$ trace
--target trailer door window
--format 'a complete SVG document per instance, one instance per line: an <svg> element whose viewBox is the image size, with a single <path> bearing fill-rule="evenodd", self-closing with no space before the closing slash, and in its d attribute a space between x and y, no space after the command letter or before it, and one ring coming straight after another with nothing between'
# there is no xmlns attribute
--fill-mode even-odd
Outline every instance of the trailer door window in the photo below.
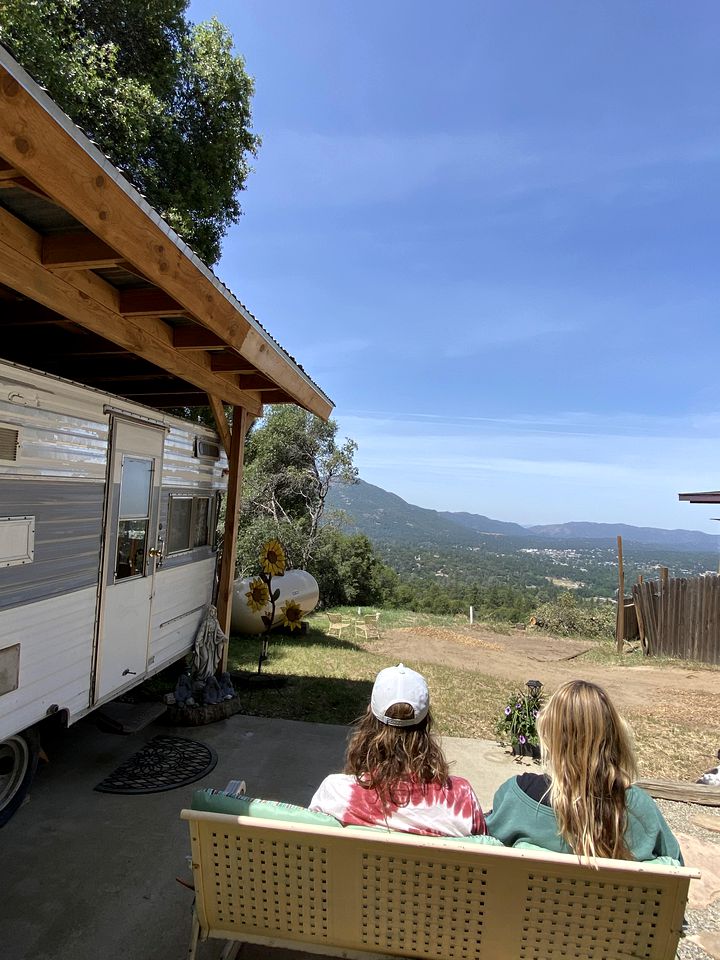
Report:
<svg viewBox="0 0 720 960"><path fill-rule="evenodd" d="M150 509L153 469L153 460L124 456L122 462L115 581L144 575L150 514Z"/></svg>

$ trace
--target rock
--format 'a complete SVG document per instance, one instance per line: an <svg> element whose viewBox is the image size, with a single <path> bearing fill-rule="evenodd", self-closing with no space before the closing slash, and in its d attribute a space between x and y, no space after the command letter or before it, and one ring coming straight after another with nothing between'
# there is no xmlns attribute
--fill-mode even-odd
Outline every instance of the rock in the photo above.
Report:
<svg viewBox="0 0 720 960"><path fill-rule="evenodd" d="M720 833L720 817L716 817L708 814L695 814L690 817L692 823L697 826L707 830Z"/></svg>
<svg viewBox="0 0 720 960"><path fill-rule="evenodd" d="M704 931L700 933L688 936L687 940L698 945L715 960L720 960L720 933L716 932Z"/></svg>
<svg viewBox="0 0 720 960"><path fill-rule="evenodd" d="M720 849L716 843L707 842L691 836L678 833L677 838L680 844L686 866L699 869L702 873L701 879L693 879L690 883L688 902L688 908L695 910L703 909L720 897Z"/></svg>

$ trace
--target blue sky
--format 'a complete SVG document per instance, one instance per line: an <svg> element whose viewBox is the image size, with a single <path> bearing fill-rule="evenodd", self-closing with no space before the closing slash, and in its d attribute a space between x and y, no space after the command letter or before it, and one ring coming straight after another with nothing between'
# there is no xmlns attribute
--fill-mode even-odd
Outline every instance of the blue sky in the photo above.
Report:
<svg viewBox="0 0 720 960"><path fill-rule="evenodd" d="M228 25L255 81L254 126L264 141L242 201L245 215L228 235L217 272L334 400L341 435L357 440L360 476L422 506L475 512L524 523L590 520L720 531L715 508L677 503L679 491L720 489L720 269L720 9L716 3L608 0L600 4L531 0L466 2L310 0L196 0L188 11L195 22L216 15Z"/></svg>

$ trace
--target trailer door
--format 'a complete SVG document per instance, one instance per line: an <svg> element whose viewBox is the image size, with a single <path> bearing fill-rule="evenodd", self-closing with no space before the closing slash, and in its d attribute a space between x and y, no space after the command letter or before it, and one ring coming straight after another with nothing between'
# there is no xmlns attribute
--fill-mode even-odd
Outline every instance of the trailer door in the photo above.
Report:
<svg viewBox="0 0 720 960"><path fill-rule="evenodd" d="M101 700L137 682L146 672L147 666L155 572L162 552L158 531L162 461L165 428L114 418L112 426L105 523L104 567L99 608L99 624L96 653L94 701Z"/></svg>

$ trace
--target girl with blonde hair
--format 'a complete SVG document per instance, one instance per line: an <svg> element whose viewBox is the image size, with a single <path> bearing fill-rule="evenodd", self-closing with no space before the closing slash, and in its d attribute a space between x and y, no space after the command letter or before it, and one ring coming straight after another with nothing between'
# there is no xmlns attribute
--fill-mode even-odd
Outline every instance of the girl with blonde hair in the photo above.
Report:
<svg viewBox="0 0 720 960"><path fill-rule="evenodd" d="M531 845L558 852L572 852L584 858L600 857L643 861L668 856L682 863L680 847L653 799L643 790L632 785L636 775L636 764L630 731L601 687L582 680L566 682L556 690L538 716L537 727L546 775L527 773L506 782L496 792L492 810L487 819L488 831L507 846Z"/></svg>
<svg viewBox="0 0 720 960"><path fill-rule="evenodd" d="M487 833L480 804L469 782L463 778L449 775L448 764L432 732L432 718L429 708L429 693L425 678L400 664L380 671L375 681L369 706L358 722L348 746L344 773L330 775L321 783L310 804L310 809L332 815L346 825L382 826L411 833L447 836L464 836Z"/></svg>

